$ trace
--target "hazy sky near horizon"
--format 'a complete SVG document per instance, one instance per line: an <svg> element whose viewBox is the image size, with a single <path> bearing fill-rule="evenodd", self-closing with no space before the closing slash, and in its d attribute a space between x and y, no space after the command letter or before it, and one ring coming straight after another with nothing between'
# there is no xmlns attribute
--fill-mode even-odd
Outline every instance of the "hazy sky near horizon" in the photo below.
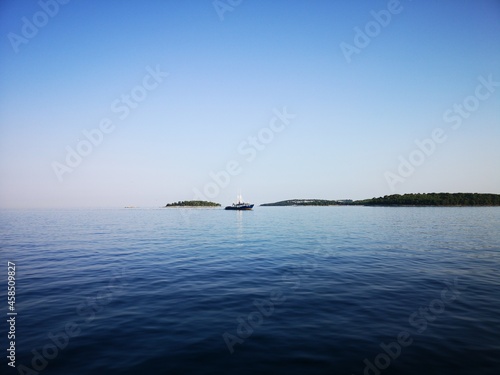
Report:
<svg viewBox="0 0 500 375"><path fill-rule="evenodd" d="M232 202L240 189L245 199L258 204L292 198L359 199L396 193L427 192L500 192L500 1L392 1L262 0L90 1L72 0L62 5L51 0L31 1L5 0L0 7L0 207L157 207L173 201L206 198L224 205Z"/></svg>

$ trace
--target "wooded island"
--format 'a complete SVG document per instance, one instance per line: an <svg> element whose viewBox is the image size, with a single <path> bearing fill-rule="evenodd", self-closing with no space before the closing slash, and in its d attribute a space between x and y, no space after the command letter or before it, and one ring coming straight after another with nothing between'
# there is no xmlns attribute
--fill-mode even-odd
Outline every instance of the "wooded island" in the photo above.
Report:
<svg viewBox="0 0 500 375"><path fill-rule="evenodd" d="M172 203L168 203L165 207L218 207L222 206L218 203L206 201L200 201L197 200L193 201L180 201Z"/></svg>

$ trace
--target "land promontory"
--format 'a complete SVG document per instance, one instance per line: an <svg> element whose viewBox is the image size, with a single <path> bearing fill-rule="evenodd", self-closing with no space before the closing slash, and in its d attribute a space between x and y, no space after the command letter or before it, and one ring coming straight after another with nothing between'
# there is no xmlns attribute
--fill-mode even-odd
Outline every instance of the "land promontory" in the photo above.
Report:
<svg viewBox="0 0 500 375"><path fill-rule="evenodd" d="M500 206L500 194L464 193L419 193L415 194L405 194L401 195L397 194L375 198L360 200L334 200L312 199L298 199L286 200L273 203L269 203L261 204L261 206L337 206L341 205L366 206Z"/></svg>
<svg viewBox="0 0 500 375"><path fill-rule="evenodd" d="M273 203L268 203L262 204L259 206L328 206L341 205L343 201L330 200L316 199L293 199L291 200L286 200Z"/></svg>

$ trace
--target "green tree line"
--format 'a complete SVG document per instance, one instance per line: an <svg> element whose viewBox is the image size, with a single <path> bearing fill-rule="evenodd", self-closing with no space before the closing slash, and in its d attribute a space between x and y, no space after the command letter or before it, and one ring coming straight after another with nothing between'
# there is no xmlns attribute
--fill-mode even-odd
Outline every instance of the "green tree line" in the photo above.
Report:
<svg viewBox="0 0 500 375"><path fill-rule="evenodd" d="M385 206L500 206L500 195L496 194L464 193L416 193L418 194L391 195L354 202L355 205L359 205L376 206L380 205Z"/></svg>
<svg viewBox="0 0 500 375"><path fill-rule="evenodd" d="M222 206L218 203L206 201L201 201L195 200L197 201L180 201L172 203L168 203L165 207L217 207Z"/></svg>

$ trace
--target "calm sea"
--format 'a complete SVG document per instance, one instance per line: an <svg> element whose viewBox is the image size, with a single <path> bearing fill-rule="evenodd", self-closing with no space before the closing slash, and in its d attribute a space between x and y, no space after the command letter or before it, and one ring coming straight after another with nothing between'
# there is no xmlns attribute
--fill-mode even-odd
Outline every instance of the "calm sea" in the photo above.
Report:
<svg viewBox="0 0 500 375"><path fill-rule="evenodd" d="M219 209L153 209L0 211L2 357L0 373L73 375L86 374L367 374L500 374L500 208L258 207L250 212L232 212ZM16 370L7 365L7 260L16 263Z"/></svg>

